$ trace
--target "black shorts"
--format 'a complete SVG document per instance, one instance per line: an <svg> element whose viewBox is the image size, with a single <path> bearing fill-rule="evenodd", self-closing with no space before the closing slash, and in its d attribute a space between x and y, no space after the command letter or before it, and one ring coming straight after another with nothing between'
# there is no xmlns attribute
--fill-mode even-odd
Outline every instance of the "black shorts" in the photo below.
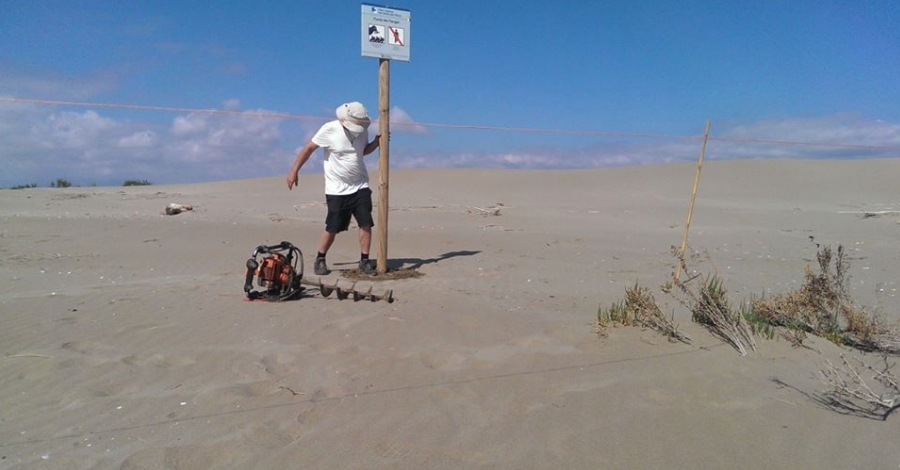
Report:
<svg viewBox="0 0 900 470"><path fill-rule="evenodd" d="M370 188L363 188L353 194L347 195L326 195L326 201L328 209L326 220L326 226L325 230L330 233L337 233L348 230L352 214L360 228L373 227L372 210L373 206L371 196L372 192Z"/></svg>

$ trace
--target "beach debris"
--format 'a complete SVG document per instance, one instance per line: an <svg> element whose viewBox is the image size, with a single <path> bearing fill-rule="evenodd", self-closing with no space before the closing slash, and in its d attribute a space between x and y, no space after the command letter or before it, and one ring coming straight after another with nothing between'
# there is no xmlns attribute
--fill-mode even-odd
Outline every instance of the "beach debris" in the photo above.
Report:
<svg viewBox="0 0 900 470"><path fill-rule="evenodd" d="M53 356L33 353L22 353L20 354L16 354L12 355L4 356L5 359L20 358L53 358Z"/></svg>
<svg viewBox="0 0 900 470"><path fill-rule="evenodd" d="M873 210L869 211L839 211L836 213L843 214L851 214L860 215L863 219L879 217L886 215L900 215L900 211L896 210Z"/></svg>
<svg viewBox="0 0 900 470"><path fill-rule="evenodd" d="M285 390L289 392L294 396L302 395L306 395L306 392L305 392L301 390L296 390L290 387L284 386L279 386L279 390Z"/></svg>
<svg viewBox="0 0 900 470"><path fill-rule="evenodd" d="M480 213L483 217L494 216L501 216L501 211L504 207L504 204L502 202L498 202L493 206L485 208L474 206L468 208L467 212L472 213Z"/></svg>
<svg viewBox="0 0 900 470"><path fill-rule="evenodd" d="M193 211L193 205L187 205L175 203L171 203L166 206L165 211L166 215L176 215L182 212L187 211Z"/></svg>

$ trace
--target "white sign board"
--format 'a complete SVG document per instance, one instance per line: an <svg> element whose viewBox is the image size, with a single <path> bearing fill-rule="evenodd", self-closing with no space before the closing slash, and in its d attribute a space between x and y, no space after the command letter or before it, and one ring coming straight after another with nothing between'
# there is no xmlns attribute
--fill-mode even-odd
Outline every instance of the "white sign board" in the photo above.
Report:
<svg viewBox="0 0 900 470"><path fill-rule="evenodd" d="M361 26L362 30L361 43L362 56L394 60L410 61L410 11L368 4L362 4Z"/></svg>

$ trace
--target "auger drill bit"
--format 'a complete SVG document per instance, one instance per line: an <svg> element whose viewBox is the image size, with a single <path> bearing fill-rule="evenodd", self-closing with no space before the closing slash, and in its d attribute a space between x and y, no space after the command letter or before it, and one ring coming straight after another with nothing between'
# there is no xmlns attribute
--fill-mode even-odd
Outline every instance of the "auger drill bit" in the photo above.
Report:
<svg viewBox="0 0 900 470"><path fill-rule="evenodd" d="M373 293L373 286L370 286L366 292L355 289L356 281L348 288L343 288L338 285L339 281L337 280L331 285L327 285L320 279L317 281L311 281L303 279L299 283L318 288L323 297L329 297L332 293L336 294L337 299L342 300L352 297L354 301L367 300L374 302L380 301L393 302L393 293L391 289L388 289L381 295Z"/></svg>

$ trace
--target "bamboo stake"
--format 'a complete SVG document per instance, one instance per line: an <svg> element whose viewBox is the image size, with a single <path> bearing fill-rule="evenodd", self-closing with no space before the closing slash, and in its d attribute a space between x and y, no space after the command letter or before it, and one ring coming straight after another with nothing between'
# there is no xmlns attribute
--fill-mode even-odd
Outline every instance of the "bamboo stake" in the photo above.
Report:
<svg viewBox="0 0 900 470"><path fill-rule="evenodd" d="M679 261L675 276L675 284L679 283L681 271L686 268L684 259L692 218L693 211L701 173L702 167L707 145L711 121L707 120L704 133L704 137L698 162L689 208L687 215L686 224L680 251Z"/></svg>

